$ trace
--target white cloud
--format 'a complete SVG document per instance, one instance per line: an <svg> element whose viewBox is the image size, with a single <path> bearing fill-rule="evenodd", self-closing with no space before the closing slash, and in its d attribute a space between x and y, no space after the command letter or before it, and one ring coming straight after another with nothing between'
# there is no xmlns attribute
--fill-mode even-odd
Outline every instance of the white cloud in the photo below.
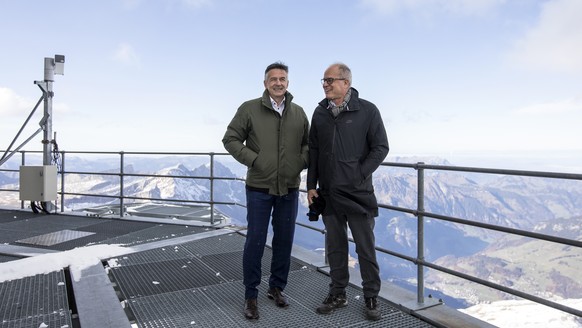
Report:
<svg viewBox="0 0 582 328"><path fill-rule="evenodd" d="M35 104L35 103L16 94L12 89L0 87L0 115L5 116L13 116L20 115L27 112L32 110Z"/></svg>
<svg viewBox="0 0 582 328"><path fill-rule="evenodd" d="M488 12L492 9L506 2L506 0L361 0L361 4L366 7L371 7L374 11L386 14L396 14L405 11L426 14L442 12L464 16L469 15L481 15Z"/></svg>
<svg viewBox="0 0 582 328"><path fill-rule="evenodd" d="M516 44L509 58L514 63L525 68L555 72L582 72L582 0L556 0L547 2L543 5L539 20Z"/></svg>
<svg viewBox="0 0 582 328"><path fill-rule="evenodd" d="M517 114L536 115L558 114L561 113L578 113L582 115L582 98L573 98L565 100L547 103L537 104L521 108L516 111Z"/></svg>
<svg viewBox="0 0 582 328"><path fill-rule="evenodd" d="M139 66L140 62L140 59L133 47L127 43L121 43L115 51L113 57L114 60L125 64L134 65Z"/></svg>
<svg viewBox="0 0 582 328"><path fill-rule="evenodd" d="M23 116L23 118L33 110L36 102L18 95L12 89L0 87L0 115L4 117L12 116L17 117ZM53 112L58 113L70 112L69 106L63 103L53 103ZM41 102L37 108L37 113L43 113L43 103ZM39 98L43 94L39 92Z"/></svg>

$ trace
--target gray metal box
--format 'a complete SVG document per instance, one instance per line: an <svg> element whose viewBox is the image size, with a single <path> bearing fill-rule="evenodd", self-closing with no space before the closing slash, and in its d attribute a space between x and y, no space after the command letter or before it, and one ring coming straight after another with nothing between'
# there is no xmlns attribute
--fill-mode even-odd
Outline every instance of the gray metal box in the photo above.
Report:
<svg viewBox="0 0 582 328"><path fill-rule="evenodd" d="M54 165L45 165L41 166L20 166L19 183L20 181L20 200L41 201L50 201L57 200L57 167Z"/></svg>

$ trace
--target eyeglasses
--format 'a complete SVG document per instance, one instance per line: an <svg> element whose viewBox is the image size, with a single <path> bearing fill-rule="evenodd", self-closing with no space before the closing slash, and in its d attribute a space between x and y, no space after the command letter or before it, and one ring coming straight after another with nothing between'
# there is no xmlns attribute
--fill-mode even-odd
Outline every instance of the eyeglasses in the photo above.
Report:
<svg viewBox="0 0 582 328"><path fill-rule="evenodd" d="M331 85L334 81L339 80L346 80L346 78L325 78L321 79L321 81L322 85L326 83L329 85Z"/></svg>

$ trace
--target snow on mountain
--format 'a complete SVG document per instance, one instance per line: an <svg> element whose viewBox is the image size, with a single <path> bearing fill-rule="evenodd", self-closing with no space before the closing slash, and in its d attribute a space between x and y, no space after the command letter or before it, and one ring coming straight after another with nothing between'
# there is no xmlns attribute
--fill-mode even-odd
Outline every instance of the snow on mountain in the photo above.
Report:
<svg viewBox="0 0 582 328"><path fill-rule="evenodd" d="M181 178L193 175L191 171L187 169L184 165L180 164L163 169L157 172L156 175L167 176L174 176L172 177L148 177L140 179L135 179L126 185L124 191L126 195L130 195L134 197L172 199L207 201L209 200L208 196L210 191L207 187L197 183L191 179Z"/></svg>
<svg viewBox="0 0 582 328"><path fill-rule="evenodd" d="M495 302L478 304L468 308L459 310L472 316L502 328L582 328L582 318L535 303L529 301L519 300L508 300ZM582 299L565 299L554 301L569 307L582 310Z"/></svg>
<svg viewBox="0 0 582 328"><path fill-rule="evenodd" d="M437 259L436 264L514 289L527 292L539 297L582 298L582 282L580 278L580 268L582 268L582 250L576 247L562 245L557 243L510 235L501 238L484 249L472 255L461 257L450 255ZM429 288L446 292L450 296L465 299L472 304L503 299L510 300L516 298L512 295L490 289L431 269L424 280ZM582 232L571 227L579 227L582 223L582 216L573 219L552 221L539 224L549 230L554 230L550 226L560 226L568 231L575 231L571 238L575 240L582 240Z"/></svg>

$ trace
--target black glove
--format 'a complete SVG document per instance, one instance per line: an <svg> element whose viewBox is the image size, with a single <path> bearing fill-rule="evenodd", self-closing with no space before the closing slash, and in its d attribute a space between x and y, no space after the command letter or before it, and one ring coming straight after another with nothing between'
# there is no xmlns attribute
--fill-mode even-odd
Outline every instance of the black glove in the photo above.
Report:
<svg viewBox="0 0 582 328"><path fill-rule="evenodd" d="M309 221L318 221L319 217L323 212L325 208L326 205L325 200L320 194L319 197L313 197L312 200L313 201L311 205L309 205L309 211L307 214L308 218L309 216ZM318 193L319 195L319 190Z"/></svg>

